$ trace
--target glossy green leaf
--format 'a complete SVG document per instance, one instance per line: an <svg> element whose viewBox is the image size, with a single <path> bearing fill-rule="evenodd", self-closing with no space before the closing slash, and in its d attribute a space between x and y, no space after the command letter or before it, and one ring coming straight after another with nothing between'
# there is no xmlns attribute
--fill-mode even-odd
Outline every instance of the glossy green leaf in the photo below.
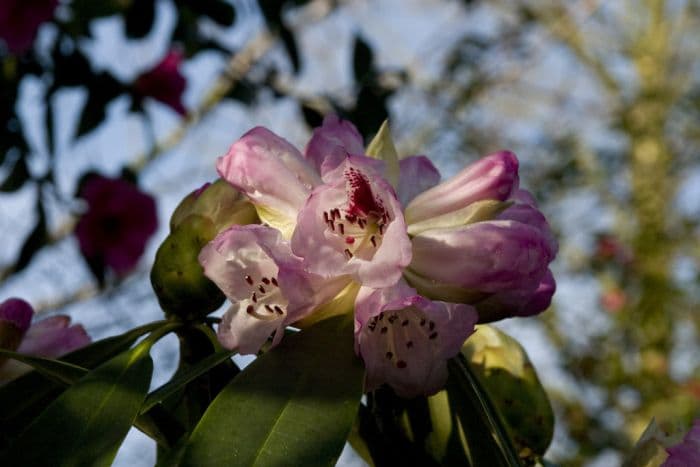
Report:
<svg viewBox="0 0 700 467"><path fill-rule="evenodd" d="M189 368L181 373L149 395L143 405L142 409L142 413L147 411L156 405L177 392L183 387L195 379L221 363L229 359L235 352L227 350L223 350L207 357L196 365Z"/></svg>
<svg viewBox="0 0 700 467"><path fill-rule="evenodd" d="M7 384L0 387L0 450L12 439L18 435L41 411L65 389L65 385L47 381L45 377L37 372L30 372ZM155 322L140 327L123 334L101 340L73 352L61 358L61 360L84 368L91 369L129 348L138 338L148 332L163 326L164 322Z"/></svg>
<svg viewBox="0 0 700 467"><path fill-rule="evenodd" d="M9 465L46 465L47 459L56 466L110 465L120 445L137 415L149 388L153 366L149 353L151 342L145 341L137 347L110 360L88 374L51 403L27 429L0 457Z"/></svg>
<svg viewBox="0 0 700 467"><path fill-rule="evenodd" d="M279 346L258 358L235 378L216 398L202 418L185 447L180 465L203 467L227 465L246 466L333 466L342 450L356 414L362 392L363 368L353 351L353 324L351 315L341 315L320 322L294 335L286 336Z"/></svg>
<svg viewBox="0 0 700 467"><path fill-rule="evenodd" d="M449 376L447 386L447 392L451 410L455 414L457 434L461 439L461 444L467 446L469 459L474 466L484 465L513 467L520 466L520 462L512 442L493 404L469 366L465 358L460 354L448 362Z"/></svg>
<svg viewBox="0 0 700 467"><path fill-rule="evenodd" d="M7 350L0 348L0 355L5 357L14 359L30 366L45 376L59 383L68 385L72 384L86 374L88 370L82 367L69 363L57 360L27 355Z"/></svg>

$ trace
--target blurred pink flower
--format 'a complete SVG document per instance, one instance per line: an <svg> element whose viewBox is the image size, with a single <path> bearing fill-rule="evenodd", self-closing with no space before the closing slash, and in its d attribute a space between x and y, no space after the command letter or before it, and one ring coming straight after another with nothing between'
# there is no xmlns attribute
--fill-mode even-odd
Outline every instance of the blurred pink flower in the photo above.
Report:
<svg viewBox="0 0 700 467"><path fill-rule="evenodd" d="M11 53L15 54L19 54L23 53L31 47L39 27L43 23L51 19L58 4L58 0L3 0L0 9L0 39L4 40Z"/></svg>
<svg viewBox="0 0 700 467"><path fill-rule="evenodd" d="M87 210L78 221L75 232L78 240L81 252L90 265L100 270L109 267L120 277L129 272L137 263L144 251L148 240L157 230L158 222L154 198L126 180L118 178L109 178L99 175L91 175L86 179L78 195L87 202Z"/></svg>
<svg viewBox="0 0 700 467"><path fill-rule="evenodd" d="M668 457L661 467L685 467L700 466L700 419L696 419L688 433L685 436L682 442L666 449Z"/></svg>
<svg viewBox="0 0 700 467"><path fill-rule="evenodd" d="M26 301L16 298L12 298L0 303L0 347L30 355L53 358L59 357L88 344L91 340L82 325L71 325L69 316L59 315L50 317L31 324L32 317L34 312L31 306ZM13 360L4 361L0 357L0 383L4 383L26 371L28 367Z"/></svg>
<svg viewBox="0 0 700 467"><path fill-rule="evenodd" d="M159 101L167 105L181 115L185 115L187 111L182 103L182 96L186 86L186 79L181 73L179 69L183 57L180 52L172 50L152 69L144 73L137 78L134 84L135 89L138 94L144 97L150 97Z"/></svg>

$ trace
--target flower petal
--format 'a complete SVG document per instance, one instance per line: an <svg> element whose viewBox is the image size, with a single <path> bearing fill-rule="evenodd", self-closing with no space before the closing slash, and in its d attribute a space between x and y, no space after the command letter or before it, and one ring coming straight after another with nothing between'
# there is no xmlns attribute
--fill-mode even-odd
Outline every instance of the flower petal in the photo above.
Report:
<svg viewBox="0 0 700 467"><path fill-rule="evenodd" d="M416 196L407 206L405 212L406 220L409 224L460 209L473 202L486 199L506 200L518 186L518 160L512 152L502 151L483 158L476 162L466 167L454 177Z"/></svg>
<svg viewBox="0 0 700 467"><path fill-rule="evenodd" d="M667 448L668 457L661 467L687 467L700 465L700 419L696 419L691 429L685 436L682 442L674 446Z"/></svg>
<svg viewBox="0 0 700 467"><path fill-rule="evenodd" d="M4 321L10 323L23 335L29 328L34 312L34 311L30 304L24 300L17 298L11 298L0 303L0 322Z"/></svg>
<svg viewBox="0 0 700 467"><path fill-rule="evenodd" d="M364 361L366 369L365 390L373 390L385 383L390 385L400 396L408 398L420 395L430 395L441 389L447 378L447 359L455 356L468 336L473 332L477 317L475 310L468 305L434 302L420 296L402 281L390 288L380 289L361 288L356 301L355 341L356 351Z"/></svg>
<svg viewBox="0 0 700 467"><path fill-rule="evenodd" d="M256 353L269 337L274 333L273 346L282 338L284 327L308 315L321 300L329 300L346 285L349 279L341 283L326 284L323 280L304 271L301 259L292 254L288 243L276 229L258 225L234 226L222 232L200 252L199 260L204 269L204 274L212 280L234 304L226 313L218 331L219 340L226 348L237 349L243 354Z"/></svg>
<svg viewBox="0 0 700 467"><path fill-rule="evenodd" d="M558 242L553 234L545 217L539 210L535 200L531 193L526 190L517 189L510 200L515 203L503 211L497 218L507 220L512 220L535 227L547 238L547 242L553 255L556 255L558 251Z"/></svg>
<svg viewBox="0 0 700 467"><path fill-rule="evenodd" d="M305 152L306 159L323 175L339 166L347 155L360 155L364 153L363 139L356 127L350 122L332 114L325 117L321 126L314 129L312 136L307 145Z"/></svg>
<svg viewBox="0 0 700 467"><path fill-rule="evenodd" d="M448 284L483 292L492 293L515 288L519 289L536 286L545 274L548 264L555 257L548 244L547 238L537 228L514 221L498 220L472 224L459 228L429 230L413 237L413 260L409 268L419 275L442 284Z"/></svg>
<svg viewBox="0 0 700 467"><path fill-rule="evenodd" d="M309 197L299 214L297 227L292 237L292 251L304 259L304 266L311 272L327 278L348 274L364 285L374 287L390 286L398 280L404 267L410 263L411 247L401 209L393 189L375 170L377 161L361 156L348 156L341 165L325 176L327 183L316 188Z"/></svg>
<svg viewBox="0 0 700 467"><path fill-rule="evenodd" d="M399 180L399 184L397 188L398 197L402 205L405 206L419 194L435 186L439 183L441 177L439 171L427 157L422 155L405 157L399 161L399 167L400 173Z"/></svg>
<svg viewBox="0 0 700 467"><path fill-rule="evenodd" d="M256 206L261 220L274 227L278 228L286 234L290 234L296 221L296 216L313 187L321 183L321 179L316 171L290 143L263 127L256 127L247 133L231 146L227 154L217 160L217 169L220 175L240 191L247 195Z"/></svg>
<svg viewBox="0 0 700 467"><path fill-rule="evenodd" d="M547 309L551 303L552 297L556 289L556 284L552 272L548 269L538 285L534 288L507 290L495 293L483 300L474 304L478 311L480 323L489 322L515 316L525 317L537 314Z"/></svg>
<svg viewBox="0 0 700 467"><path fill-rule="evenodd" d="M33 355L47 357L58 357L89 344L91 340L82 325L76 325L70 326L70 317L62 315L58 315L33 323L25 335L18 349L18 352Z"/></svg>

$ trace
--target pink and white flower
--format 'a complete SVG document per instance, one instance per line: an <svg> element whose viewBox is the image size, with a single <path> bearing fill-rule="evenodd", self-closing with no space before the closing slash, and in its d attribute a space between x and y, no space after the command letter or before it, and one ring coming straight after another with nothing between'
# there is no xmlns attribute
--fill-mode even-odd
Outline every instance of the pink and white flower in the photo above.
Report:
<svg viewBox="0 0 700 467"><path fill-rule="evenodd" d="M700 419L696 419L688 433L684 437L683 441L666 449L668 457L664 462L661 467L687 467L700 465Z"/></svg>
<svg viewBox="0 0 700 467"><path fill-rule="evenodd" d="M473 331L478 318L476 311L469 305L432 301L421 296L404 282L400 281L394 286L381 289L361 288L356 301L355 320L355 352L363 359L366 369L365 390L374 390L386 382L402 397L411 397L434 394L443 386L447 377L447 360L457 355L463 343Z"/></svg>
<svg viewBox="0 0 700 467"><path fill-rule="evenodd" d="M303 259L305 267L311 272L327 278L347 274L352 275L359 284L371 287L386 287L396 283L411 259L411 248L400 204L391 185L380 176L381 162L362 156L348 156L339 166L326 174L326 183L313 190L299 214L297 227L292 238L292 251Z"/></svg>
<svg viewBox="0 0 700 467"><path fill-rule="evenodd" d="M296 224L297 215L314 187L323 183L316 169L309 164L295 147L285 140L263 127L256 127L248 132L232 145L227 154L217 160L217 168L219 175L248 197L255 206L262 221L282 232L285 237L289 238Z"/></svg>
<svg viewBox="0 0 700 467"><path fill-rule="evenodd" d="M70 317L59 315L31 323L34 311L30 304L21 299L12 298L0 303L0 347L21 353L36 356L56 358L89 344L91 340L89 336L81 325L70 325ZM28 366L14 360L3 361L0 357L0 385L30 370Z"/></svg>
<svg viewBox="0 0 700 467"><path fill-rule="evenodd" d="M318 306L331 300L348 282L348 278L339 278L334 281L325 281L303 270L301 259L292 254L288 241L284 240L279 231L265 226L250 225L246 226L234 226L222 232L200 252L199 260L203 267L205 275L215 283L233 303L224 316L218 330L218 337L224 347L237 350L242 354L254 354L272 336L272 345L277 345L283 336L285 327L305 317Z"/></svg>

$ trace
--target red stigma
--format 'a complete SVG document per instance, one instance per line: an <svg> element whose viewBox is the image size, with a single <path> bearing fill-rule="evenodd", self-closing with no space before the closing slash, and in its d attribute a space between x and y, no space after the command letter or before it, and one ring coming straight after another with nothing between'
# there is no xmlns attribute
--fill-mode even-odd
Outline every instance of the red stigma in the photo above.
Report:
<svg viewBox="0 0 700 467"><path fill-rule="evenodd" d="M345 174L346 180L349 185L349 205L347 211L350 215L355 216L366 217L371 214L380 215L385 210L377 202L373 194L368 180L363 174L351 167Z"/></svg>

